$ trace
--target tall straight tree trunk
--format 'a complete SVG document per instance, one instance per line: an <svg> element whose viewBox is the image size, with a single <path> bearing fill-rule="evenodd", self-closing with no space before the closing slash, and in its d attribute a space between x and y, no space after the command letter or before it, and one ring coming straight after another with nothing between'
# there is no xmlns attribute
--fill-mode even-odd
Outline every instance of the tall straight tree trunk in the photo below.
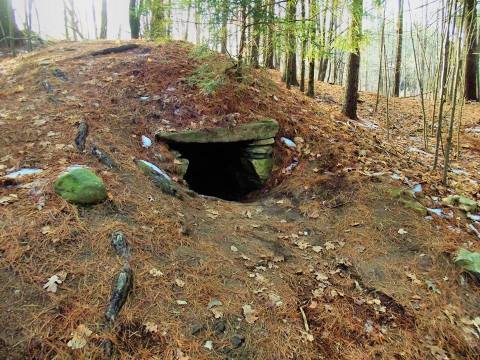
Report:
<svg viewBox="0 0 480 360"><path fill-rule="evenodd" d="M92 0L92 13L94 29L94 33L95 39L98 39L98 35L97 20L96 12L95 7L95 2L96 1Z"/></svg>
<svg viewBox="0 0 480 360"><path fill-rule="evenodd" d="M466 54L465 85L465 96L466 100L478 101L477 92L478 66L477 41L477 29L476 6L476 0L465 0L465 8L466 12L465 19L465 33L467 37L467 41L465 41L466 50L467 56Z"/></svg>
<svg viewBox="0 0 480 360"><path fill-rule="evenodd" d="M452 84L453 88L452 95L452 106L450 115L450 119L448 131L447 140L445 151L443 178L444 185L447 185L449 167L450 155L452 145L453 131L456 112L458 88L459 86L460 69L462 52L461 51L461 38L458 34L457 39L457 51ZM461 22L458 32L459 35L462 31L466 10L466 6L463 7Z"/></svg>
<svg viewBox="0 0 480 360"><path fill-rule="evenodd" d="M332 37L333 24L334 24L333 20L334 14L336 10L336 1L332 1L331 8L331 15L329 28L327 32L326 25L327 11L329 4L329 0L325 0L325 3L322 20L322 25L321 48L322 54L319 68L318 73L318 79L323 82L325 81L326 77L327 68L329 63L329 55L327 54L330 50L331 41Z"/></svg>
<svg viewBox="0 0 480 360"><path fill-rule="evenodd" d="M28 34L27 35L27 46L29 51L32 51L32 12L33 0L27 0L25 5L25 21L27 29Z"/></svg>
<svg viewBox="0 0 480 360"><path fill-rule="evenodd" d="M345 95L342 113L352 119L357 119L358 84L359 80L360 56L360 49L359 47L361 38L362 26L363 4L363 0L352 0L351 7L351 23L350 32L351 42L354 47L353 51L349 54L348 65L348 74L346 82Z"/></svg>
<svg viewBox="0 0 480 360"><path fill-rule="evenodd" d="M306 16L305 9L305 0L300 0L301 2L301 9L302 25L301 58L301 71L300 80L300 91L304 92L305 90L305 83L306 63L305 65L306 51L308 34L305 21Z"/></svg>
<svg viewBox="0 0 480 360"><path fill-rule="evenodd" d="M299 85L297 78L296 53L296 10L297 0L287 0L286 20L287 32L287 54L286 68L285 79L287 87Z"/></svg>
<svg viewBox="0 0 480 360"><path fill-rule="evenodd" d="M397 37L396 50L395 67L394 74L393 95L398 98L400 91L401 68L403 37L403 0L398 0L398 9L397 26L396 33Z"/></svg>
<svg viewBox="0 0 480 360"><path fill-rule="evenodd" d="M140 30L140 10L138 7L137 0L130 0L129 7L129 21L131 34L131 38L133 39L137 39L139 38Z"/></svg>
<svg viewBox="0 0 480 360"><path fill-rule="evenodd" d="M102 0L101 16L100 35L100 39L106 39L107 35L107 0Z"/></svg>
<svg viewBox="0 0 480 360"><path fill-rule="evenodd" d="M228 30L227 26L228 20L228 12L229 10L228 5L229 5L227 0L223 0L222 3L222 17L221 38L221 51L222 55L227 53L227 48Z"/></svg>
<svg viewBox="0 0 480 360"><path fill-rule="evenodd" d="M270 69L274 69L274 23L273 25L275 14L275 0L268 0L267 9L267 19L268 17L267 32L264 48L265 50L264 57L265 67Z"/></svg>
<svg viewBox="0 0 480 360"><path fill-rule="evenodd" d="M242 78L243 62L244 54L246 38L247 16L247 9L245 4L242 4L240 13L241 19L240 40L239 45L238 58L236 70L236 74L237 78Z"/></svg>
<svg viewBox="0 0 480 360"><path fill-rule="evenodd" d="M253 24L252 25L252 41L251 52L250 56L252 66L255 68L259 68L259 57L260 35L260 27L261 17L260 12L261 4L261 0L254 0L254 4L252 20Z"/></svg>
<svg viewBox="0 0 480 360"><path fill-rule="evenodd" d="M184 36L184 41L188 41L189 30L189 26L192 3L191 0L189 0L187 6L187 13L185 29Z"/></svg>
<svg viewBox="0 0 480 360"><path fill-rule="evenodd" d="M195 32L196 44L199 45L200 45L201 41L201 29L200 25L201 18L200 14L201 9L200 4L200 0L195 0Z"/></svg>
<svg viewBox="0 0 480 360"><path fill-rule="evenodd" d="M64 24L65 36L66 40L70 41L69 27L68 23L67 6L66 2L65 0L63 1L64 9Z"/></svg>
<svg viewBox="0 0 480 360"><path fill-rule="evenodd" d="M315 18L317 10L316 3L317 0L309 0L309 36L310 40L309 59L308 78L307 89L306 95L310 97L314 97L315 93L314 85L315 79L315 49L316 27L316 23Z"/></svg>
<svg viewBox="0 0 480 360"><path fill-rule="evenodd" d="M442 134L443 112L445 100L446 87L447 83L448 68L449 52L449 36L453 2L457 0L447 0L448 12L445 30L444 43L442 44L443 50L443 57L441 65L440 96L439 94L439 107L438 120L436 132L436 139L435 154L433 167L434 171L437 167L439 155L439 151L442 138ZM448 7L448 2L450 4Z"/></svg>
<svg viewBox="0 0 480 360"><path fill-rule="evenodd" d="M379 51L380 54L379 61L378 75L377 84L376 100L375 107L375 112L377 112L378 108L380 92L380 88L382 87L382 69L383 53L385 38L385 22L386 4L384 4L383 7L383 14L381 28L380 50Z"/></svg>

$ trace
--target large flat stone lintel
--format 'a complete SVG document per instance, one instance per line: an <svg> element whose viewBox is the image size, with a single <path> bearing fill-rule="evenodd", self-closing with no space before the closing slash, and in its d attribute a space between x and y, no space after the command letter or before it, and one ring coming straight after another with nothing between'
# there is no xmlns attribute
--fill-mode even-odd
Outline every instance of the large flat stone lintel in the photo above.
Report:
<svg viewBox="0 0 480 360"><path fill-rule="evenodd" d="M191 130L175 132L160 132L156 134L156 140L158 141L184 143L224 143L246 141L253 141L271 138L275 137L279 129L279 125L277 121L272 119L266 119L260 121L243 124L232 128L219 128L196 130Z"/></svg>

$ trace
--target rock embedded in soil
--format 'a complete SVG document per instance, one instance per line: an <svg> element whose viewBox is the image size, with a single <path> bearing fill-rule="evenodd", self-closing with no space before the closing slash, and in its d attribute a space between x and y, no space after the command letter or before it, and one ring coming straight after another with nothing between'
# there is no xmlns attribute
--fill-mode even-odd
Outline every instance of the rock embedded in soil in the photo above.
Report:
<svg viewBox="0 0 480 360"><path fill-rule="evenodd" d="M232 344L234 349L241 347L244 343L246 338L240 335L234 335L231 340L231 344Z"/></svg>
<svg viewBox="0 0 480 360"><path fill-rule="evenodd" d="M107 323L113 323L116 319L126 301L129 294L133 286L133 272L127 262L117 276L112 293L109 305L105 313L105 318L107 321Z"/></svg>
<svg viewBox="0 0 480 360"><path fill-rule="evenodd" d="M223 334L226 330L226 322L224 319L220 319L215 322L213 330L214 330L214 334L218 336L219 335Z"/></svg>
<svg viewBox="0 0 480 360"><path fill-rule="evenodd" d="M106 187L102 179L96 175L93 171L87 168L77 167L68 170L64 173L60 175L54 184L54 189L63 199L76 204L85 205L96 204L104 201L107 197L107 192Z"/></svg>
<svg viewBox="0 0 480 360"><path fill-rule="evenodd" d="M196 335L205 330L206 330L206 326L204 324L196 323L197 324L193 324L191 328L191 333L192 335Z"/></svg>
<svg viewBox="0 0 480 360"><path fill-rule="evenodd" d="M155 185L161 189L161 191L169 195L177 196L178 191L176 186L173 182L171 178L162 170L155 165L147 161L143 160L137 160L136 163L139 168L143 171L143 173L151 178Z"/></svg>

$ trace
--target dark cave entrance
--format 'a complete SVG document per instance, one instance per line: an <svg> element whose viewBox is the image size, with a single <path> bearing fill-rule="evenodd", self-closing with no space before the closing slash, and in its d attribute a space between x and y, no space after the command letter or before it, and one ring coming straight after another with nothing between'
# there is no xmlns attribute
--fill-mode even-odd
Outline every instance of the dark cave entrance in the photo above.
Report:
<svg viewBox="0 0 480 360"><path fill-rule="evenodd" d="M184 177L190 188L200 194L219 198L232 201L241 201L250 193L261 188L263 184L256 172L254 168L245 155L245 149L250 142L232 142L230 143L170 143L170 148L179 152L182 157L189 160L188 169Z"/></svg>

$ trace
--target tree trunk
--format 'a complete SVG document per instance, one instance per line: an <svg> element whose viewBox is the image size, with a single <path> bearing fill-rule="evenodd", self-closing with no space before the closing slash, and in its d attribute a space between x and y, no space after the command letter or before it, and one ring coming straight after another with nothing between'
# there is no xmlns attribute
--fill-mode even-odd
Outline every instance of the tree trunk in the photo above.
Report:
<svg viewBox="0 0 480 360"><path fill-rule="evenodd" d="M396 54L395 67L394 74L393 95L398 98L400 91L400 86L401 64L402 54L403 32L403 0L398 0L398 8L397 27L396 34L397 32Z"/></svg>
<svg viewBox="0 0 480 360"><path fill-rule="evenodd" d="M306 54L306 50L308 34L306 30L305 15L305 0L301 0L301 9L302 23L301 56L301 64L300 87L300 91L304 92L305 90L305 80L306 66L305 62Z"/></svg>
<svg viewBox="0 0 480 360"><path fill-rule="evenodd" d="M11 0L0 0L0 47L8 46L13 47L14 45L14 39L11 38L18 36L20 33L15 21L14 13L12 7ZM10 36L10 28L11 30L11 34L14 36Z"/></svg>
<svg viewBox="0 0 480 360"><path fill-rule="evenodd" d="M383 14L381 26L381 30L380 47L379 51L380 55L379 60L378 76L377 85L376 100L375 107L375 112L377 112L379 103L380 89L382 85L382 69L383 53L385 38L385 18L386 6L384 3L383 8Z"/></svg>
<svg viewBox="0 0 480 360"><path fill-rule="evenodd" d="M267 34L265 42L265 53L264 55L265 67L270 69L274 69L274 26L273 21L274 23L275 0L268 0L267 16L268 20L267 30Z"/></svg>
<svg viewBox="0 0 480 360"><path fill-rule="evenodd" d="M348 74L346 84L344 103L342 111L344 115L352 119L357 119L358 84L359 78L360 56L360 51L359 46L361 38L362 26L363 4L363 0L352 0L351 9L351 18L352 16L350 32L351 40L354 47L353 51L349 54L348 67Z"/></svg>
<svg viewBox="0 0 480 360"><path fill-rule="evenodd" d="M184 41L188 41L189 30L189 26L191 10L192 5L191 0L189 0L187 4L187 13L185 29L184 36Z"/></svg>
<svg viewBox="0 0 480 360"><path fill-rule="evenodd" d="M222 6L221 21L222 21L220 38L221 46L221 53L226 55L227 51L228 29L227 24L228 24L228 20L229 4L227 0L223 0L222 2Z"/></svg>
<svg viewBox="0 0 480 360"><path fill-rule="evenodd" d="M98 38L97 19L96 14L95 5L95 1L92 0L92 13L94 29L94 34L96 41Z"/></svg>
<svg viewBox="0 0 480 360"><path fill-rule="evenodd" d="M297 78L296 53L296 8L297 0L287 0L286 20L287 32L287 53L285 79L287 87L299 85Z"/></svg>
<svg viewBox="0 0 480 360"><path fill-rule="evenodd" d="M255 0L254 5L252 19L253 24L252 29L253 34L252 35L251 58L250 56L252 66L255 68L259 68L259 57L260 35L260 31L261 13L260 15L261 1L259 0Z"/></svg>
<svg viewBox="0 0 480 360"><path fill-rule="evenodd" d="M134 39L138 39L140 34L140 10L138 7L137 0L130 0L129 5L129 21L131 34L131 38Z"/></svg>
<svg viewBox="0 0 480 360"><path fill-rule="evenodd" d="M310 15L309 13L310 21L309 31L310 41L309 64L308 77L307 90L306 95L310 97L314 97L315 93L314 87L315 77L314 73L315 71L315 45L314 45L316 34L316 22L314 19L317 10L316 3L317 0L309 0L309 7Z"/></svg>
<svg viewBox="0 0 480 360"><path fill-rule="evenodd" d="M107 0L102 0L101 16L100 35L100 39L106 39L107 37Z"/></svg>
<svg viewBox="0 0 480 360"><path fill-rule="evenodd" d="M243 77L242 76L243 64L243 60L246 38L247 16L247 12L246 5L242 4L240 15L241 17L240 42L239 45L238 58L236 70L236 76L239 78Z"/></svg>
<svg viewBox="0 0 480 360"><path fill-rule="evenodd" d="M151 24L150 37L154 39L165 38L167 34L167 31L165 21L165 16L163 0L152 0L151 5L151 11L152 15L151 20Z"/></svg>
<svg viewBox="0 0 480 360"><path fill-rule="evenodd" d="M200 45L201 41L201 29L200 25L201 17L201 12L200 0L195 0L195 31L196 45Z"/></svg>
<svg viewBox="0 0 480 360"><path fill-rule="evenodd" d="M465 0L465 8L466 12L465 21L465 32L467 36L467 41L465 41L466 50L465 79L465 96L466 100L478 101L477 92L478 64L477 45L477 30L476 7L476 0Z"/></svg>
<svg viewBox="0 0 480 360"><path fill-rule="evenodd" d="M438 162L440 145L442 138L442 126L444 114L443 112L445 100L446 86L448 71L449 49L449 38L450 26L452 14L452 5L454 0L451 0L448 9L448 13L446 25L445 30L444 43L442 44L443 48L443 59L441 64L439 64L439 68L441 66L440 94L439 99L439 106L438 121L436 135L436 139L435 154L433 167L434 171L437 167Z"/></svg>

